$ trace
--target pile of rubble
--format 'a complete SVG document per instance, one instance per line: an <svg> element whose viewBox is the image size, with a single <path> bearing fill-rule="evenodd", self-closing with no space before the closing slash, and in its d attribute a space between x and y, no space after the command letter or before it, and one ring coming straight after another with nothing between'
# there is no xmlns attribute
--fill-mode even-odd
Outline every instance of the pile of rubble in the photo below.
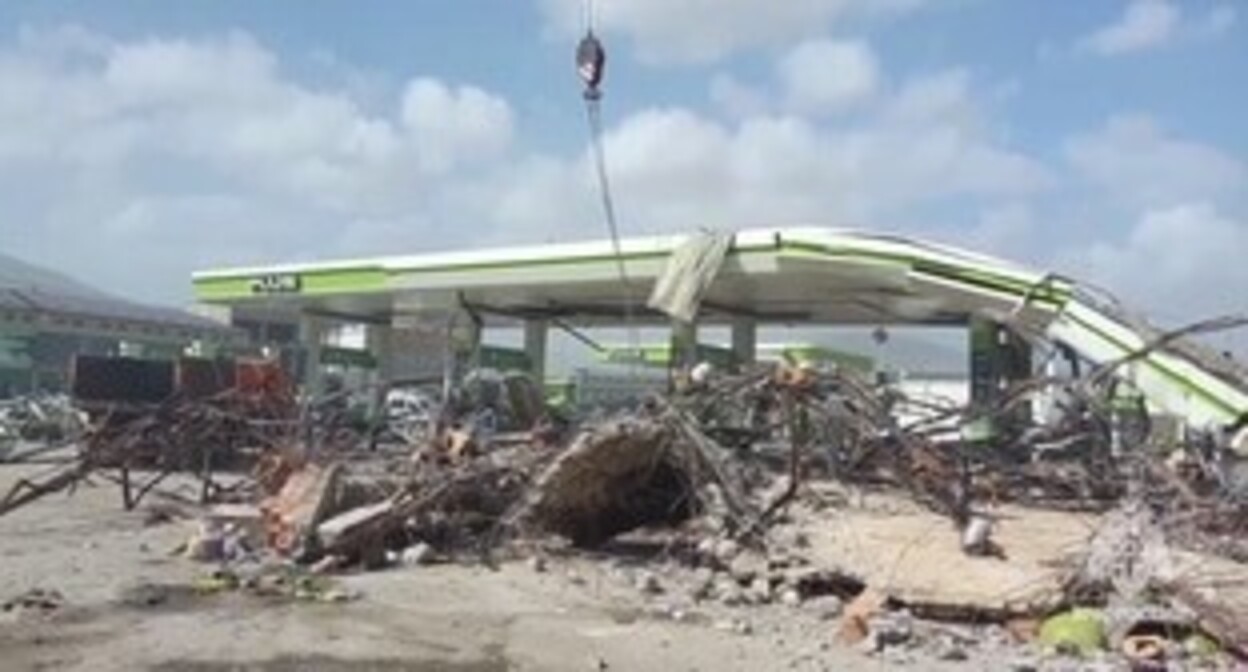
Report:
<svg viewBox="0 0 1248 672"><path fill-rule="evenodd" d="M69 397L62 395L33 395L0 400L0 461L27 456L27 451L19 451L19 445L23 443L36 444L38 448L46 448L48 444L56 445L77 440L85 429L86 420L80 412L74 408Z"/></svg>
<svg viewBox="0 0 1248 672"><path fill-rule="evenodd" d="M871 655L957 657L986 640L1056 655L1112 656L1144 667L1204 659L1216 666L1248 653L1248 552L1243 543L1248 514L1234 475L1237 465L1217 436L1162 437L1109 405L1110 380L1063 382L1064 411L1043 426L1017 410L1055 381L1026 384L989 407L932 407L898 413L920 402L846 372L777 367L735 375L701 376L624 414L580 424L551 416L517 390L506 403L522 421L499 427L480 400L444 409L414 443L382 444L278 393L181 398L94 429L66 479L120 468L149 476L133 493L126 474L127 506L175 470L201 474L206 512L185 549L188 556L235 569L275 558L312 576L341 571L446 562L495 563L527 557L535 570L569 557L636 560L628 579L640 594L669 605L671 613L712 610L729 629L748 634L748 610L812 605L838 624L828 634ZM9 510L51 487L45 482L2 505ZM921 418L903 426L900 416Z"/></svg>
<svg viewBox="0 0 1248 672"><path fill-rule="evenodd" d="M641 594L664 600L681 593L689 610L704 605L733 610L821 603L841 621L836 636L873 654L894 649L951 658L966 647L952 643L989 638L1084 656L1107 650L1137 662L1243 655L1248 644L1248 572L1239 540L1248 512L1227 489L1217 445L1205 439L1148 448L1155 437L1139 436L1140 448L1124 455L1112 451L1121 424L1085 384L1067 392L1077 409L1050 426L1014 424L994 435L976 435L971 426L1008 413L1017 396L992 409L945 409L961 432L931 431L932 423L898 427L896 394L848 374L782 369L712 380L645 403L633 412L559 432L543 422L529 432L480 432L470 423L449 422L401 457L322 450L313 457L289 455L246 524L259 547L320 571L451 562L494 562L528 556L537 568L580 551L598 559L645 548L646 560L629 578ZM1074 449L1037 451L1035 445L1077 445ZM950 624L973 624L982 630L950 630ZM728 619L743 631L749 619Z"/></svg>

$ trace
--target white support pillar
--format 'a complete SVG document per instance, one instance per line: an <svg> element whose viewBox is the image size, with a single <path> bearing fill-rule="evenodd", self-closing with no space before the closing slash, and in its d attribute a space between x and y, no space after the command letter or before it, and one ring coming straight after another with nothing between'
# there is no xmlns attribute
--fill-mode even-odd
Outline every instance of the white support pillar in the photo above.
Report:
<svg viewBox="0 0 1248 672"><path fill-rule="evenodd" d="M373 389L369 397L370 415L376 416L384 404L386 391L395 374L393 327L389 324L368 324L365 335L367 349L376 362L376 367L371 378Z"/></svg>
<svg viewBox="0 0 1248 672"><path fill-rule="evenodd" d="M524 321L524 349L532 368L532 376L540 386L545 379L546 371L546 361L548 338L548 322L543 319L529 319Z"/></svg>
<svg viewBox="0 0 1248 672"><path fill-rule="evenodd" d="M376 361L375 378L381 381L388 381L393 377L395 368L394 364L393 327L388 324L369 324L366 328L366 348Z"/></svg>
<svg viewBox="0 0 1248 672"><path fill-rule="evenodd" d="M302 314L299 321L299 339L303 354L303 367L302 376L304 389L306 393L314 397L320 394L323 389L323 370L321 359L327 328L325 319L318 316Z"/></svg>
<svg viewBox="0 0 1248 672"><path fill-rule="evenodd" d="M757 362L757 319L745 317L737 317L731 325L731 343L734 356L739 366L749 366Z"/></svg>
<svg viewBox="0 0 1248 672"><path fill-rule="evenodd" d="M698 336L697 322L686 322L679 320L672 320L672 363L675 369L686 373L697 364Z"/></svg>
<svg viewBox="0 0 1248 672"><path fill-rule="evenodd" d="M447 349L444 373L444 391L447 392L462 379L467 372L480 366L480 348L484 330L475 322L467 311L462 310L448 315L447 330Z"/></svg>
<svg viewBox="0 0 1248 672"><path fill-rule="evenodd" d="M465 330L466 338L465 346L467 349L468 356L467 360L469 369L479 368L481 365L481 348L484 336L484 327L469 316L464 317L466 324Z"/></svg>

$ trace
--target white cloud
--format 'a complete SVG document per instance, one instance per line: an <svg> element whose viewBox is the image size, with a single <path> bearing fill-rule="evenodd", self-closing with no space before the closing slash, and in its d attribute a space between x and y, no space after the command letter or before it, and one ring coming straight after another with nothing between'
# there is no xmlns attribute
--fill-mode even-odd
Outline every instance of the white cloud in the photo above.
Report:
<svg viewBox="0 0 1248 672"><path fill-rule="evenodd" d="M0 222L0 237L15 241L10 248L144 295L183 296L194 264L337 254L350 245L334 242L370 239L364 228L408 222L405 234L412 245L435 230L426 215L445 208L459 193L445 184L470 167L476 175L496 170L513 137L512 111L506 101L481 89L424 78L411 81L401 96L394 96L378 111L344 89L311 87L285 74L280 58L243 32L196 40L153 38L124 42L74 27L44 32L25 29L16 42L0 46L0 189L9 216ZM140 279L128 257L137 249L170 275ZM468 240L470 233L453 229L447 240Z"/></svg>
<svg viewBox="0 0 1248 672"><path fill-rule="evenodd" d="M1118 203L1132 208L1156 208L1194 200L1209 200L1216 203L1226 199L1242 199L1248 191L1248 168L1243 161L1211 146L1173 136L1149 117L1140 115L1125 115L1112 118L1098 131L1074 136L1063 145L1065 158L1087 183L1103 190Z"/></svg>
<svg viewBox="0 0 1248 672"><path fill-rule="evenodd" d="M969 198L1009 198L1035 195L1054 182L1045 166L999 141L986 123L969 76L960 72L940 72L908 81L892 95L881 94L879 113L828 125L791 113L761 112L727 122L686 108L646 108L607 130L606 145L610 174L623 227L629 233L651 233L705 226L738 227L807 222L841 225L894 224L924 207ZM593 238L601 235L597 206L592 198L569 204L569 194L595 195L587 157L568 162L552 157L524 168L504 191L498 229L530 232L542 239L550 230ZM558 201L568 204L562 209L551 206Z"/></svg>
<svg viewBox="0 0 1248 672"><path fill-rule="evenodd" d="M723 113L735 118L747 117L766 112L771 106L768 93L760 88L742 82L731 74L719 73L712 77L709 89L709 98Z"/></svg>
<svg viewBox="0 0 1248 672"><path fill-rule="evenodd" d="M907 13L925 4L926 0L786 0L779 2L752 0L603 0L596 3L596 21L602 30L619 32L632 38L641 59L651 62L713 62L742 49L783 44L824 33L830 26L850 20ZM549 23L564 34L575 34L584 30L583 0L542 0L542 7Z"/></svg>
<svg viewBox="0 0 1248 672"><path fill-rule="evenodd" d="M1181 9L1168 0L1132 0L1115 22L1096 31L1081 41L1084 47L1102 55L1118 55L1162 46L1172 40L1177 34L1181 19Z"/></svg>
<svg viewBox="0 0 1248 672"><path fill-rule="evenodd" d="M584 150L565 154L520 153L512 146L517 122L508 102L483 89L421 77L366 100L346 85L312 84L287 73L288 63L244 33L197 40L162 39L119 41L75 28L44 33L28 32L0 50L0 196L6 205L0 231L6 249L139 297L184 298L190 270L216 265L344 256L604 236L592 167ZM626 234L803 223L890 227L1038 262L1062 244L1038 223L1050 221L1038 198L1056 193L1096 203L1111 199L1121 212L1150 213L1122 244L1069 244L1081 251L1057 254L1086 268L1129 263L1166 244L1179 245L1176 222L1204 222L1219 247L1240 246L1248 182L1243 162L1211 147L1175 136L1147 117L1121 117L1065 143L1060 166L1050 166L1011 145L999 128L997 86L960 67L891 78L877 66L854 88L785 79L798 54L855 43L815 41L778 58L774 80L744 83L726 70L710 90L728 116L684 107L642 107L607 128L606 149L621 222ZM1193 255L1158 277L1175 296L1199 295ZM1063 188L1054 177L1056 167L1071 169L1075 179ZM864 113L824 116L848 106ZM1130 275L1114 275L1111 284L1132 283Z"/></svg>
<svg viewBox="0 0 1248 672"><path fill-rule="evenodd" d="M1174 43L1216 38L1228 32L1236 23L1238 12L1236 7L1227 3L1216 5L1200 16L1184 14L1184 6L1174 0L1131 0L1117 20L1085 37L1077 43L1077 48L1104 56L1117 56L1165 47Z"/></svg>
<svg viewBox="0 0 1248 672"><path fill-rule="evenodd" d="M644 193L646 200L668 201L679 200L684 192L704 194L718 191L726 187L727 173L731 140L728 130L690 111L682 109L648 109L629 117L606 136L605 145L613 179L625 189Z"/></svg>
<svg viewBox="0 0 1248 672"><path fill-rule="evenodd" d="M1081 247L1065 255L1061 263L1075 273L1118 291L1132 304L1152 307L1158 314L1182 321L1221 314L1248 312L1248 300L1242 292L1248 285L1248 267L1243 258L1248 246L1248 219L1232 217L1207 203L1189 203L1146 211L1120 243L1096 242Z"/></svg>
<svg viewBox="0 0 1248 672"><path fill-rule="evenodd" d="M490 216L496 225L495 230L487 234L492 240L513 242L556 239L577 229L592 231L589 235L582 233L580 237L597 238L603 229L596 224L600 219L594 198L596 186L591 180L589 166L547 156L535 156L519 162L506 178L493 185L493 202L490 206Z"/></svg>
<svg viewBox="0 0 1248 672"><path fill-rule="evenodd" d="M187 273L196 266L513 241L602 235L596 189L586 156L512 155L515 118L507 102L479 88L415 78L381 106L358 100L347 87L313 87L288 75L280 58L242 32L201 40L151 39L127 42L77 30L25 34L18 44L0 50L0 189L13 216L0 226L21 242L14 249L141 294L183 295ZM1052 182L1044 166L1000 141L984 121L983 96L965 70L942 71L904 81L894 92L871 83L884 79L876 72L849 90L805 89L806 101L824 106L871 91L866 104L880 113L827 125L765 104L765 87L751 88L726 74L717 87L738 112L730 122L688 108L643 108L608 128L606 147L622 221L629 232L648 233L706 225L741 226L806 221L845 225L888 221L928 204L968 197L1009 198L1034 194ZM792 53L785 65L801 64L804 54L870 55L865 44L811 42ZM138 249L160 260L158 282L139 276L125 253ZM82 240L90 253L64 250L59 240ZM37 229L14 229L18 222L39 222Z"/></svg>
<svg viewBox="0 0 1248 672"><path fill-rule="evenodd" d="M224 171L242 170L263 181L275 181L278 188L300 189L346 179L358 168L394 168L393 163L412 158L436 166L490 158L505 149L511 138L511 112L505 101L473 87L451 88L437 80L419 79L410 83L399 110L393 116L370 114L342 91L321 91L289 81L279 70L276 57L243 33L199 41L151 39L132 43L110 43L107 49L84 52L57 52L28 32L22 43L28 46L0 55L2 114L9 123L0 129L0 157L83 161L95 158L123 160L137 153L150 152L212 163ZM275 164L295 170L272 171ZM51 45L64 42L54 34Z"/></svg>
<svg viewBox="0 0 1248 672"><path fill-rule="evenodd" d="M1015 202L990 206L981 213L977 222L971 227L964 243L971 249L1008 258L1023 260L1034 255L1035 236L1037 224L1035 211L1028 204Z"/></svg>
<svg viewBox="0 0 1248 672"><path fill-rule="evenodd" d="M879 65L872 49L863 41L836 41L828 39L817 39L801 43L786 54L778 63L778 77L785 92L784 96L790 108L800 113L819 115L842 111L870 100L878 92L881 77Z"/></svg>
<svg viewBox="0 0 1248 672"><path fill-rule="evenodd" d="M888 104L885 112L890 119L902 123L916 122L922 124L937 120L950 122L969 123L975 121L982 112L971 90L972 86L971 75L965 68L955 68L933 73L907 81Z"/></svg>
<svg viewBox="0 0 1248 672"><path fill-rule="evenodd" d="M1248 301L1237 288L1248 287L1248 267L1241 258L1248 247L1248 166L1240 159L1214 147L1167 131L1146 115L1123 115L1111 118L1102 128L1069 138L1062 151L1073 179L1066 185L1064 203L1048 208L1045 221L1065 222L1064 231L1086 231L1060 244L1050 244L1051 258L1042 260L1114 291L1126 301L1170 323L1187 322L1217 313L1248 312Z"/></svg>
<svg viewBox="0 0 1248 672"><path fill-rule="evenodd" d="M730 117L743 118L782 110L805 117L824 117L863 107L877 100L883 92L884 85L882 69L871 46L863 40L837 40L824 37L802 41L780 55L774 64L774 82L755 84L745 83L729 73L719 72L710 80L709 95L711 102Z"/></svg>
<svg viewBox="0 0 1248 672"><path fill-rule="evenodd" d="M432 170L439 172L449 169L460 161L498 158L511 143L513 128L512 112L507 102L476 87L462 86L454 90L436 79L423 78L410 82L402 100L402 121L417 139L423 165Z"/></svg>

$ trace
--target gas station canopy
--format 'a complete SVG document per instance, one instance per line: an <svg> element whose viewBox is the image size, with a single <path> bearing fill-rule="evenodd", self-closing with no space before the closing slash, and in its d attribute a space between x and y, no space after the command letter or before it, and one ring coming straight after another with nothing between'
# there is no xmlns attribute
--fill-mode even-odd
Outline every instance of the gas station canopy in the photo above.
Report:
<svg viewBox="0 0 1248 672"><path fill-rule="evenodd" d="M965 324L975 320L1003 323L1031 338L1065 346L1095 365L1130 359L1118 373L1148 395L1150 402L1197 425L1234 426L1248 418L1248 378L1241 369L1188 341L1183 347L1149 348L1159 333L1131 317L1113 303L1093 297L1072 280L954 248L901 237L823 228L758 229L738 233L701 301L698 322L704 324ZM480 317L486 326L563 318L582 324L621 324L628 314L638 323L667 324L671 318L643 306L666 264L690 236L667 236L621 240L619 257L610 241L204 271L192 276L197 300L229 307L235 319L253 317L270 320L315 317L367 324L438 323L466 310Z"/></svg>
<svg viewBox="0 0 1248 672"><path fill-rule="evenodd" d="M609 241L316 263L204 271L193 276L196 297L200 302L228 304L238 310L311 312L365 323L387 321L399 315L435 319L465 306L478 308L491 320L532 317L576 317L590 322L619 323L629 303L637 310L637 319L660 324L667 319L641 308L666 261L686 237L668 236L621 241L624 276ZM831 324L960 323L989 306L1010 311L1022 302L1052 308L1070 295L1070 285L1008 263L941 246L877 235L822 229L751 230L737 234L723 266L702 303L704 324L748 316L763 322Z"/></svg>

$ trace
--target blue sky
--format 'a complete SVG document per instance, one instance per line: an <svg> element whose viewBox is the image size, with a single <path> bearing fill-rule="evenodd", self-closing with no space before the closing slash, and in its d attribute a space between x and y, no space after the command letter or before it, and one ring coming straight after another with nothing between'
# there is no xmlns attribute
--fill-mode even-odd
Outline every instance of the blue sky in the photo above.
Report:
<svg viewBox="0 0 1248 672"><path fill-rule="evenodd" d="M539 3L503 0L471 0L411 2L310 0L256 3L246 0L220 0L101 2L97 0L11 0L0 5L0 24L8 28L8 37L22 27L84 26L123 40L159 36L207 36L241 28L284 57L283 65L307 82L333 81L356 69L396 87L407 77L420 73L482 85L516 102L535 135L521 135L540 147L565 146L582 138L539 117L560 111L569 123L579 123L578 109L556 109L573 84L568 77L569 37L552 31ZM917 72L964 64L1002 83L1018 82L1018 89L1006 105L1018 143L1040 153L1060 141L1069 130L1127 109L1146 110L1174 129L1213 140L1241 154L1248 153L1248 132L1241 120L1248 116L1248 87L1219 86L1199 75L1210 70L1244 73L1248 63L1248 43L1239 24L1230 39L1183 38L1182 48L1148 49L1131 58L1095 59L1068 52L1073 38L1091 33L1121 17L1124 1L1092 0L1077 2L1030 2L1022 0L936 0L931 8L899 21L860 22L828 34L869 35L888 71ZM735 54L727 62L660 67L639 64L627 35L611 47L613 110L622 113L655 104L705 105L708 78L722 70L750 72L765 77L771 59L783 45ZM1235 3L1211 0L1184 0L1174 5L1196 17Z"/></svg>
<svg viewBox="0 0 1248 672"><path fill-rule="evenodd" d="M926 236L1087 276L1170 320L1248 309L1248 181L1248 7L1230 0L803 0L598 0L598 20L611 57L607 86L608 151L627 233L796 223L860 226ZM114 291L169 303L186 300L191 269L226 264L363 255L602 236L585 159L585 128L570 61L581 16L581 0L332 1L156 0L8 0L0 5L0 192L10 216L0 220L0 249L63 269Z"/></svg>

